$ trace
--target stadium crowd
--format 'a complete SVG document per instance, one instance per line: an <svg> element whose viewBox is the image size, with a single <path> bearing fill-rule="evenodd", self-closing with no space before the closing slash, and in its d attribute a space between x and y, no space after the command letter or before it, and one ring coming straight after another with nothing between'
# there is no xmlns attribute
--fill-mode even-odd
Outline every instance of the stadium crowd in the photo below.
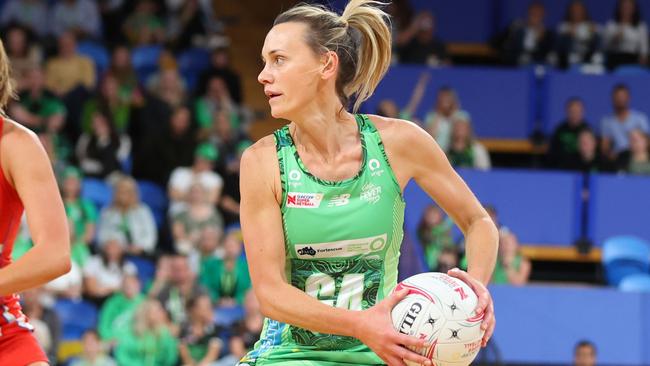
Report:
<svg viewBox="0 0 650 366"><path fill-rule="evenodd" d="M8 115L38 134L55 168L71 229L73 268L68 275L22 295L25 312L34 324L37 337L52 359L78 365L234 365L259 337L263 319L252 291L239 226L239 161L244 150L253 143L247 133L255 116L244 100L240 75L230 61L224 22L216 14L211 0L177 1L6 0L0 14L3 41L10 58L19 93L8 109ZM514 22L496 42L505 64L547 63L562 68L585 63L612 69L624 64L647 65L648 33L635 0L621 0L611 21L603 25L592 22L583 3L572 0L564 21L553 30L544 26L544 5L532 2L526 20ZM579 96L566 102L566 119L550 138L547 167L584 171L622 171L634 174L650 174L648 117L630 108L630 91L623 83L612 90L612 115L602 117L601 131L593 131L584 119L584 106ZM463 110L460 98L452 87L443 87L422 124L436 139L454 166L490 170L490 155L472 131L471 111ZM435 31L435 17L429 12L414 14L406 1L395 0L389 9L394 18L395 59L402 63L449 65L453 62ZM463 244L452 242L451 221L440 208L433 206L426 210L417 231L430 269L442 271L462 264ZM501 245L494 283L526 284L531 270L531 262L519 253L517 235L500 224ZM97 312L97 321L76 334L63 334L61 312L82 303ZM406 108L400 110L392 100L381 101L378 114L413 119L429 79L423 73ZM25 224L13 251L16 259L32 247ZM135 66L152 46L162 46L153 68ZM83 188L93 183L111 190L110 201L103 202ZM493 219L499 224L496 208L491 208ZM197 58L203 67L193 67Z"/></svg>

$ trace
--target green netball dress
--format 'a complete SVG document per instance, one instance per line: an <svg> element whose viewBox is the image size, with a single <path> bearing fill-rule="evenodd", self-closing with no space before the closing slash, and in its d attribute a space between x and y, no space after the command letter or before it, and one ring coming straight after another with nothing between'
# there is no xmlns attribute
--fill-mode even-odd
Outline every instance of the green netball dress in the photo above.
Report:
<svg viewBox="0 0 650 366"><path fill-rule="evenodd" d="M404 203L399 185L388 162L379 133L366 115L356 115L363 153L361 169L354 178L335 182L317 178L310 173L300 159L287 126L275 132L275 136L283 193L281 210L283 219L286 257L286 274L292 285L328 305L353 310L367 309L389 294L396 285L398 261L403 232ZM256 343L253 350L240 361L240 365L258 366L279 364L292 366L307 365L321 366L340 365L372 365L383 364L382 360L367 347L355 338L314 332L266 318L260 340Z"/></svg>

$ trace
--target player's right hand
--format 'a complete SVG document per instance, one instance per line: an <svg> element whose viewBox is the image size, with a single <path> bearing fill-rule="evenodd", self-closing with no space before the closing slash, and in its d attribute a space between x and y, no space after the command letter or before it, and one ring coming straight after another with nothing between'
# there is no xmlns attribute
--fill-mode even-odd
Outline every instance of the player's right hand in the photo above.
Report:
<svg viewBox="0 0 650 366"><path fill-rule="evenodd" d="M407 347L418 349L428 348L430 345L424 340L400 333L395 330L391 320L391 311L393 307L408 295L408 289L393 292L386 298L372 307L359 312L359 317L354 330L354 336L365 344L390 366L406 366L405 360L418 364L427 366L431 366L432 362L425 357L417 353L406 348Z"/></svg>

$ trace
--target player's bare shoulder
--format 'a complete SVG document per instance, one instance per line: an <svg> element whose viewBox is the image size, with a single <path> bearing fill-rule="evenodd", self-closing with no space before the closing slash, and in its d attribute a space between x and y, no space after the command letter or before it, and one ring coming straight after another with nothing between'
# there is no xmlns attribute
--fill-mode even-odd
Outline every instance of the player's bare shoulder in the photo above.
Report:
<svg viewBox="0 0 650 366"><path fill-rule="evenodd" d="M379 132L383 142L386 147L391 150L400 150L403 148L407 149L422 139L423 137L428 138L429 134L419 126L417 124L407 120L386 117L375 115L368 115L368 116L376 127Z"/></svg>
<svg viewBox="0 0 650 366"><path fill-rule="evenodd" d="M3 118L2 142L0 145L0 155L2 158L3 163L11 156L21 155L30 153L30 151L34 151L34 147L40 145L38 137L35 133L18 123L7 118Z"/></svg>
<svg viewBox="0 0 650 366"><path fill-rule="evenodd" d="M275 139L273 135L267 135L256 142L244 151L241 161L242 179L240 184L243 190L244 185L251 184L257 187L268 186L276 197L281 197L281 186L279 174L279 167Z"/></svg>

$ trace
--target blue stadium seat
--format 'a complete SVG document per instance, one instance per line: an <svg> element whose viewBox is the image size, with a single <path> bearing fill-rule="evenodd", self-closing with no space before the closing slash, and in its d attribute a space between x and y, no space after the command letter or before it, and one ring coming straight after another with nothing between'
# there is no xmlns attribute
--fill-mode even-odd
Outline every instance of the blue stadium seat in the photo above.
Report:
<svg viewBox="0 0 650 366"><path fill-rule="evenodd" d="M650 75L650 71L645 67L643 67L639 65L622 65L615 69L614 72L615 75L629 75L633 76L638 75Z"/></svg>
<svg viewBox="0 0 650 366"><path fill-rule="evenodd" d="M618 236L607 239L603 245L602 260L606 272L608 283L614 286L618 286L624 277L635 274L644 274L648 272L650 268L650 244L646 241L640 238L632 236Z"/></svg>
<svg viewBox="0 0 650 366"><path fill-rule="evenodd" d="M619 283L619 290L627 292L650 292L650 274L636 274L634 275L627 276Z"/></svg>
<svg viewBox="0 0 650 366"><path fill-rule="evenodd" d="M215 308L214 312L215 324L219 326L227 327L242 319L245 316L243 307L237 305L232 307L219 307Z"/></svg>
<svg viewBox="0 0 650 366"><path fill-rule="evenodd" d="M137 274L143 289L155 276L156 267L155 263L151 260L145 258L133 256L128 256L127 260L135 265L137 269Z"/></svg>
<svg viewBox="0 0 650 366"><path fill-rule="evenodd" d="M101 44L90 41L86 41L82 42L79 42L77 46L77 51L81 54L86 56L90 58L94 61L98 77L109 67L110 63L110 57L109 53L105 47Z"/></svg>
<svg viewBox="0 0 650 366"><path fill-rule="evenodd" d="M101 209L106 206L109 205L112 199L112 189L107 183L102 180L93 178L85 178L82 183L81 196L82 197L89 200L94 203L97 208Z"/></svg>
<svg viewBox="0 0 650 366"><path fill-rule="evenodd" d="M181 74L187 86L188 90L193 90L197 83L199 77L202 72L210 67L210 54L207 50L200 48L190 48L181 53L178 58L179 66Z"/></svg>
<svg viewBox="0 0 650 366"><path fill-rule="evenodd" d="M158 68L159 57L162 52L162 46L141 46L133 49L132 52L132 64L137 74L138 78L141 83L145 83L147 80Z"/></svg>
<svg viewBox="0 0 650 366"><path fill-rule="evenodd" d="M165 189L153 182L143 180L138 182L138 186L140 195L142 201L149 206L153 213L158 227L159 227L163 224L168 204L168 200Z"/></svg>
<svg viewBox="0 0 650 366"><path fill-rule="evenodd" d="M77 301L65 299L60 299L55 303L54 308L59 318L62 325L62 340L76 340L80 339L84 332L88 330L96 327L98 312L96 307L91 303L84 301Z"/></svg>

